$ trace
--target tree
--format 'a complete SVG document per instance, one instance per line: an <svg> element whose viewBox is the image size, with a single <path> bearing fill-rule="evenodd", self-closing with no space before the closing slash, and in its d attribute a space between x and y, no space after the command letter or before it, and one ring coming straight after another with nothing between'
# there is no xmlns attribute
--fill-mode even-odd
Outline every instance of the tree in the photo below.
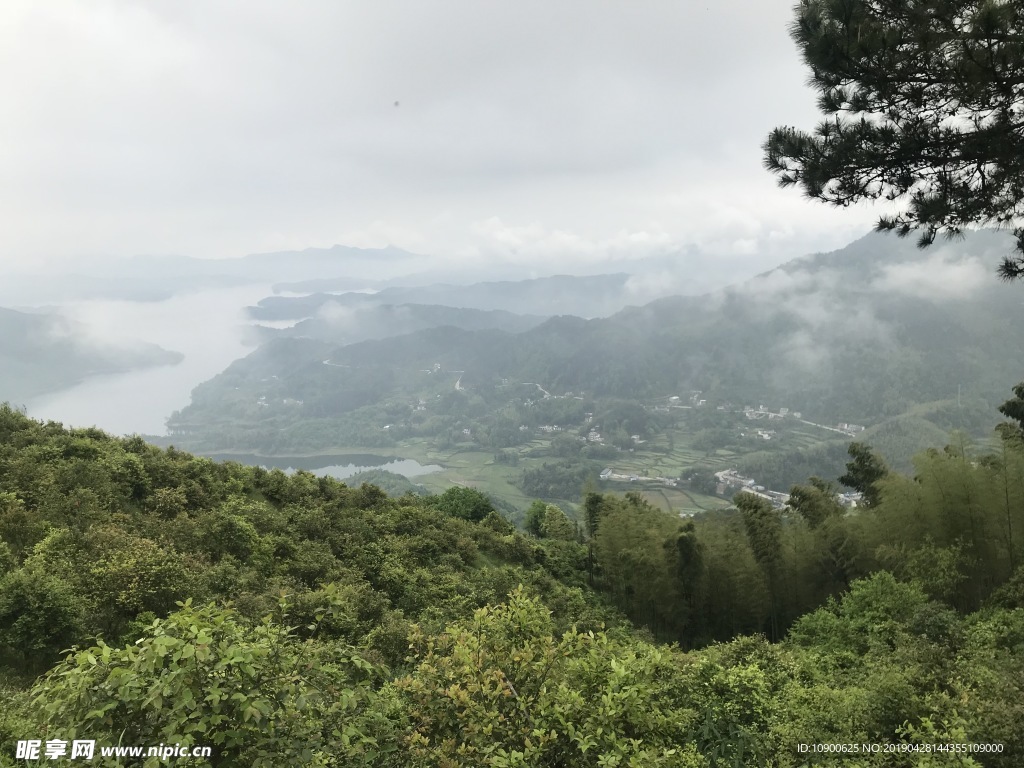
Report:
<svg viewBox="0 0 1024 768"><path fill-rule="evenodd" d="M543 525L546 512L546 503L540 500L535 500L527 510L525 517L524 526L525 530L532 535L538 538L543 537Z"/></svg>
<svg viewBox="0 0 1024 768"><path fill-rule="evenodd" d="M584 494L583 504L588 536L592 538L596 535L600 523L600 519L602 515L604 498L602 494L596 491L585 489Z"/></svg>
<svg viewBox="0 0 1024 768"><path fill-rule="evenodd" d="M59 653L81 637L84 621L78 597L67 583L45 571L20 569L7 574L0 581L0 649L17 654L30 669L37 669L51 663Z"/></svg>
<svg viewBox="0 0 1024 768"><path fill-rule="evenodd" d="M22 556L29 552L33 546L45 537L47 529L47 521L38 514L26 508L25 503L14 493L0 490L0 539L8 544L15 556Z"/></svg>
<svg viewBox="0 0 1024 768"><path fill-rule="evenodd" d="M594 766L661 766L665 768L692 768L709 764L697 750L698 734L679 691L689 691L684 667L675 652L637 641L618 642L602 632L555 632L547 608L519 586L509 594L506 604L478 609L469 620L451 623L441 634L430 635L414 625L410 638L415 668L393 683L410 718L403 751L410 757L405 765L438 768L556 766L579 768Z"/></svg>
<svg viewBox="0 0 1024 768"><path fill-rule="evenodd" d="M705 587L704 573L705 569L704 556L705 548L697 536L695 526L692 520L682 525L675 534L666 540L665 546L669 553L670 560L674 560L674 574L677 580L677 587L680 600L677 610L685 635L689 638L693 638L701 627L697 626L696 618Z"/></svg>
<svg viewBox="0 0 1024 768"><path fill-rule="evenodd" d="M770 623L772 640L777 639L779 635L778 609L780 580L782 567L782 525L780 516L767 501L750 493L740 492L734 498L734 502L739 510L753 556L766 575L771 604Z"/></svg>
<svg viewBox="0 0 1024 768"><path fill-rule="evenodd" d="M375 696L372 685L378 670L349 648L338 644L298 642L295 629L269 616L256 625L245 623L234 611L212 605L197 609L188 601L166 619L153 622L139 642L119 649L99 640L96 646L72 653L36 684L32 711L40 726L64 734L83 734L112 743L212 745L219 765L283 766L323 765L329 755L343 756L345 765L368 765L373 755L398 746L385 735L391 728L385 719L371 716L372 724L364 718ZM279 619L287 620L288 601L281 598Z"/></svg>
<svg viewBox="0 0 1024 768"><path fill-rule="evenodd" d="M594 587L594 541L603 511L604 496L597 491L594 483L588 481L584 488L583 499L583 507L587 533L588 556L587 561L588 578L590 585Z"/></svg>
<svg viewBox="0 0 1024 768"><path fill-rule="evenodd" d="M528 532L538 538L543 538L567 541L574 541L577 537L577 530L573 523L560 508L536 499L527 510L524 526Z"/></svg>
<svg viewBox="0 0 1024 768"><path fill-rule="evenodd" d="M475 522L483 520L490 512L494 511L494 507L488 496L476 489L458 486L452 486L437 498L436 506L438 510L445 514Z"/></svg>
<svg viewBox="0 0 1024 768"><path fill-rule="evenodd" d="M165 615L174 609L176 601L187 597L194 588L194 581L187 571L196 567L196 560L187 561L177 553L115 525L94 525L83 533L63 528L54 528L25 561L23 570L30 574L45 574L68 585L81 615L88 618L87 627L108 637L119 637L140 613L151 612L157 615Z"/></svg>
<svg viewBox="0 0 1024 768"><path fill-rule="evenodd" d="M846 463L847 473L839 478L839 482L843 485L854 489L862 494L862 500L865 506L877 506L881 498L876 483L888 474L888 470L883 460L866 444L855 442L849 445L848 452L853 461Z"/></svg>
<svg viewBox="0 0 1024 768"><path fill-rule="evenodd" d="M552 504L547 504L542 525L542 534L544 538L565 541L575 541L577 537L577 528L562 509Z"/></svg>
<svg viewBox="0 0 1024 768"><path fill-rule="evenodd" d="M843 514L843 508L836 498L835 488L832 484L817 477L811 477L806 484L794 486L790 492L789 506L801 516L811 529L815 529L822 525L826 520Z"/></svg>
<svg viewBox="0 0 1024 768"><path fill-rule="evenodd" d="M1004 402L998 409L1001 414L1012 420L1016 424L1011 424L1007 422L999 426L1003 427L1000 431L1003 437L1015 436L1019 438L1024 437L1024 381L1014 386L1012 390L1014 397Z"/></svg>
<svg viewBox="0 0 1024 768"><path fill-rule="evenodd" d="M958 235L967 224L1015 226L1016 252L1004 258L998 274L1008 280L1024 276L1024 227L1019 224L1024 208L1024 11L1020 3L1000 0L801 0L790 32L812 72L811 83L818 93L818 106L826 117L811 134L788 126L774 129L763 146L765 167L777 176L781 186L800 185L807 196L842 207L861 201L883 199L905 203L896 214L879 218L877 230L895 230L900 237L921 229L918 245L929 246L938 234Z"/></svg>
<svg viewBox="0 0 1024 768"><path fill-rule="evenodd" d="M672 570L671 553L663 544L679 527L674 519L648 504L638 493L628 493L625 498L607 497L598 533L592 538L595 570L600 577L596 582L630 618L646 625L656 633L668 634L674 630L677 580Z"/></svg>

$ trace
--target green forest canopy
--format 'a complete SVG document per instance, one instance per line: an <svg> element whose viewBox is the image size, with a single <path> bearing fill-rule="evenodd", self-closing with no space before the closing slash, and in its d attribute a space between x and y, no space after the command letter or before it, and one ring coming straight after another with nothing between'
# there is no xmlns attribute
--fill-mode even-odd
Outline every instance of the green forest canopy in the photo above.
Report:
<svg viewBox="0 0 1024 768"><path fill-rule="evenodd" d="M585 499L587 530L568 528L555 511L541 506L534 536L517 531L501 516L458 496L389 498L371 485L353 489L330 479L216 462L130 438L36 422L5 405L0 413L0 695L11 704L0 713L0 764L9 764L16 739L87 736L102 745L176 743L214 746L217 765L537 766L646 765L682 766L803 765L798 743L998 743L1002 752L937 756L935 765L1019 765L1024 747L1018 724L1024 716L1024 447L1010 429L995 452L979 455L962 446L919 456L914 476L860 473L879 493L878 503L848 514L818 480L799 493L793 509L779 513L741 495L737 511L705 515L686 523L653 509L635 495L592 494ZM909 753L821 757L820 765L920 765L919 756Z"/></svg>

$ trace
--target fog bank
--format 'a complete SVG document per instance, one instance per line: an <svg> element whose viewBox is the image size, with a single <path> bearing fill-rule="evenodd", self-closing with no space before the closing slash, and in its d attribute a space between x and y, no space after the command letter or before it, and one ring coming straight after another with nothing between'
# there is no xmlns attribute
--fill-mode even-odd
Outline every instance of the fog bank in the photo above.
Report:
<svg viewBox="0 0 1024 768"><path fill-rule="evenodd" d="M87 327L91 335L108 342L120 339L141 339L185 354L184 360L179 364L91 378L71 388L35 398L27 403L28 414L35 418L56 420L75 427L96 426L115 434L165 434L165 420L174 411L188 405L192 388L222 371L232 361L248 353L252 348L246 341L246 319L242 309L270 292L268 285L213 290L179 296L159 302L115 301L85 301L67 305L60 310Z"/></svg>

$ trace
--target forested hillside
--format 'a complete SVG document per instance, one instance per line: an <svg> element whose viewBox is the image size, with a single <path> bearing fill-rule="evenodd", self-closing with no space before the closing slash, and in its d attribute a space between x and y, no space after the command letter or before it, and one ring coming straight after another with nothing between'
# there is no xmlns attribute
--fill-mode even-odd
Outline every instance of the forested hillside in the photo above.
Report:
<svg viewBox="0 0 1024 768"><path fill-rule="evenodd" d="M374 487L217 462L132 439L36 422L2 406L0 422L0 692L0 764L10 764L16 739L95 739L98 745L210 745L213 765L530 766L801 766L809 763L799 744L879 744L879 753L813 755L823 766L1019 765L1024 755L1019 723L1024 713L1024 446L1018 421L1004 427L995 452L977 452L967 444L919 456L913 477L893 473L866 447L851 447L846 483L862 492L865 505L851 511L839 505L828 483L815 479L794 490L790 507L779 512L751 494L737 495L735 510L682 520L653 509L636 495L587 494L584 526L575 525L557 507L537 501L525 512L526 532L517 532L473 489L455 487L438 496L390 498Z"/></svg>
<svg viewBox="0 0 1024 768"><path fill-rule="evenodd" d="M421 304L490 311L496 310L529 315L574 314L586 317L597 317L609 315L635 302L628 273L589 276L559 275L523 280L480 282L462 285L440 283L416 287L404 286L390 286L373 293L351 291L351 281L346 279L325 279L275 285L273 290L311 294L306 296L274 296L263 299L250 311L254 318L268 320L310 317L322 305L330 303L348 308L384 305Z"/></svg>
<svg viewBox="0 0 1024 768"><path fill-rule="evenodd" d="M300 321L288 328L257 327L264 338L293 337L313 338L340 345L407 334L430 328L445 326L467 330L493 329L516 333L535 327L544 321L546 317L520 314L498 310L482 310L418 304L371 304L348 306L331 300L315 305L314 315Z"/></svg>
<svg viewBox="0 0 1024 768"><path fill-rule="evenodd" d="M874 233L840 251L797 260L737 287L703 297L669 297L598 320L559 316L521 333L433 328L402 336L341 346L305 339L273 339L194 391L191 405L171 417L169 427L178 443L198 450L317 451L340 445L389 445L397 432L383 434L384 425L422 436L430 419L443 421L451 412L470 419L486 411L485 424L494 425L540 391L637 401L698 393L709 405L735 408L772 402L815 422L882 425L879 443L901 463L954 427L983 435L991 429L990 413L1008 382L1020 379L1024 339L1001 331L1024 322L1024 306L1014 288L991 280L989 274L1008 238L994 232L979 232L924 255L908 242ZM470 393L471 403L445 404L456 384Z"/></svg>

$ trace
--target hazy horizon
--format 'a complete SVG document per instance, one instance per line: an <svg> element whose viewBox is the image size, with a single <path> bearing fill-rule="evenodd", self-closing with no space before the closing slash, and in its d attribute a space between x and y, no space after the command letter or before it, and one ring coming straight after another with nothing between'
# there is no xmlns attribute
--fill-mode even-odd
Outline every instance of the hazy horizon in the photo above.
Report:
<svg viewBox="0 0 1024 768"><path fill-rule="evenodd" d="M342 244L361 247L392 245L431 257L424 268L456 270L489 266L508 274L600 272L603 265L670 259L711 277L761 271L796 255L839 247L867 228L875 215L868 209L832 210L780 188L761 166L760 143L777 124L807 125L816 121L815 99L788 31L790 4L631 4L629 8L576 2L481 6L463 1L361 4L307 0L296 4L246 3L243 14L228 2L108 2L86 6L67 0L43 4L14 0L0 8L0 82L8 95L0 135L19 150L0 159L0 198L10 214L0 242L0 260L9 271L68 272L97 258L176 254L205 259Z"/></svg>
<svg viewBox="0 0 1024 768"><path fill-rule="evenodd" d="M789 30L791 4L639 3L624 7L572 2L482 6L463 0L364 4L308 0L284 6L263 0L246 3L107 0L100 3L10 1L0 11L0 83L6 94L0 137L19 150L0 157L0 199L9 215L0 239L0 308L52 308L79 322L94 341L120 336L152 342L187 355L181 365L90 378L68 391L41 395L32 402L35 413L125 431L154 432L197 384L221 370L247 349L239 309L275 283L341 275L363 288L389 281L416 285L626 272L631 275L629 304L673 294L700 294L751 278L798 257L841 248L868 231L877 212L868 207L835 210L778 187L761 163L761 142L777 124L810 125L818 119L815 98ZM345 268L333 274L283 269L240 275L227 268L246 255L334 248L400 248L410 255L345 254Z"/></svg>

